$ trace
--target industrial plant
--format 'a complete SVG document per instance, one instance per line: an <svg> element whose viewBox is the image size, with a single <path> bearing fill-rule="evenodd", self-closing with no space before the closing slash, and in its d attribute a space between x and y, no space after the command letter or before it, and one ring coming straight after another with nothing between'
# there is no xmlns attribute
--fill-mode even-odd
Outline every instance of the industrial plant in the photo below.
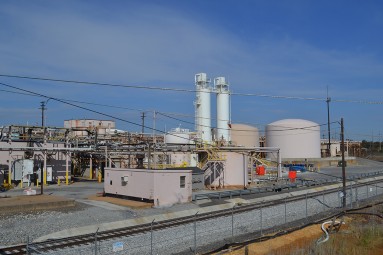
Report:
<svg viewBox="0 0 383 255"><path fill-rule="evenodd" d="M228 188L245 189L259 184L259 180L277 181L287 177L289 171L294 164L303 164L308 169L314 171L338 161L340 149L339 142L333 141L331 149L327 150L329 144L320 138L320 126L312 121L299 119L286 119L267 124L264 136L260 134L258 128L250 125L231 122L231 112L230 85L225 77L215 77L213 87L206 73L197 73L195 77L195 130L176 128L162 134L153 134L133 132L117 129L115 120L79 119L64 120L64 127L29 126L11 125L2 127L0 135L0 182L20 187L44 185L55 183L69 184L77 179L104 181L105 195L144 200L152 203L157 206L188 202L192 201L192 192L205 189L215 190ZM361 151L357 144L353 144L351 151L347 146L346 156L352 156ZM216 96L216 119L212 118L211 96ZM322 158L328 151L333 157Z"/></svg>

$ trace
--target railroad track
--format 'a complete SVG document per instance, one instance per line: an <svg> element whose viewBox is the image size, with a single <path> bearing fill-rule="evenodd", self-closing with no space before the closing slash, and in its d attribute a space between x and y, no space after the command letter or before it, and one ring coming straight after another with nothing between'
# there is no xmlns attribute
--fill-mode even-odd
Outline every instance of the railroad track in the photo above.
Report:
<svg viewBox="0 0 383 255"><path fill-rule="evenodd" d="M95 240L99 241L108 240L120 237L129 236L142 233L174 227L198 221L203 221L215 218L229 216L250 211L291 202L299 201L304 199L308 199L322 195L327 195L339 191L339 188L334 188L328 190L279 199L255 204L243 204L236 207L234 211L232 208L195 215L173 219L156 222L154 224L150 223L117 229L82 235L65 238L55 239L40 242L36 242L28 244L22 244L0 248L0 255L20 255L28 254L27 251L33 252L33 254L42 254L45 252L57 250L82 245L93 244ZM353 184L353 188L369 185L374 185L383 182L383 180L374 180L367 182Z"/></svg>

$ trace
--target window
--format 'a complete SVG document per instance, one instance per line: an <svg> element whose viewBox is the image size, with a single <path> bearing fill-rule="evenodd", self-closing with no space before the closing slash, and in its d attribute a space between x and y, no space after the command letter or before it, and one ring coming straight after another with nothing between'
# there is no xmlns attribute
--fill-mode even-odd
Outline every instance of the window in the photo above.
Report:
<svg viewBox="0 0 383 255"><path fill-rule="evenodd" d="M186 176L180 176L180 188L185 188L185 184Z"/></svg>

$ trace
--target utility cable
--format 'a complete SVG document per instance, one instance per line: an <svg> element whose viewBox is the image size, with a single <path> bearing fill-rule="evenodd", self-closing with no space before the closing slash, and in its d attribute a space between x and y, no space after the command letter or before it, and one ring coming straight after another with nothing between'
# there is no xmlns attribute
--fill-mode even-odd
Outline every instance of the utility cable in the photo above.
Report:
<svg viewBox="0 0 383 255"><path fill-rule="evenodd" d="M65 101L57 98L51 97L38 93L20 88L7 84L0 82L0 86L1 85L18 90L28 93L32 94L45 98L53 100L78 108L95 113L101 115L114 119L131 124L136 126L143 127L141 126L143 125L137 123L120 118L112 115L101 112L94 110ZM150 127L147 126L142 126L144 127L153 131L156 131L165 134L173 135L173 136L184 139L184 140L193 141L192 139L179 136L175 134L170 133Z"/></svg>
<svg viewBox="0 0 383 255"><path fill-rule="evenodd" d="M199 90L190 89L186 89L166 87L145 86L137 85L130 85L107 83L94 82L86 81L82 81L61 79L57 79L41 77L24 76L18 75L0 74L1 77L24 79L44 81L48 81L64 83L69 83L87 85L105 86L112 87L119 87L128 88L143 89L154 90L169 91L182 92L195 93ZM235 96L248 96L263 97L277 99L307 100L310 101L320 101L327 102L327 98L302 97L294 96L281 96L264 94L250 93L238 93L230 92L230 95ZM331 102L338 102L342 103L344 102L349 103L370 104L374 104L383 105L383 101L376 101L358 100L336 99L332 99ZM214 91L209 91L208 93L217 93Z"/></svg>

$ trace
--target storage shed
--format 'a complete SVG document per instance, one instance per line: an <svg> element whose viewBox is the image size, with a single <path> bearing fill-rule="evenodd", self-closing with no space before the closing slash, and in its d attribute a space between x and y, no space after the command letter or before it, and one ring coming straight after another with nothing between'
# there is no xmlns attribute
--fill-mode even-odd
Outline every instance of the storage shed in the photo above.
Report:
<svg viewBox="0 0 383 255"><path fill-rule="evenodd" d="M137 169L115 168L105 168L104 185L105 195L121 196L153 202L155 206L168 206L173 204L190 202L192 199L192 170L159 170Z"/></svg>

